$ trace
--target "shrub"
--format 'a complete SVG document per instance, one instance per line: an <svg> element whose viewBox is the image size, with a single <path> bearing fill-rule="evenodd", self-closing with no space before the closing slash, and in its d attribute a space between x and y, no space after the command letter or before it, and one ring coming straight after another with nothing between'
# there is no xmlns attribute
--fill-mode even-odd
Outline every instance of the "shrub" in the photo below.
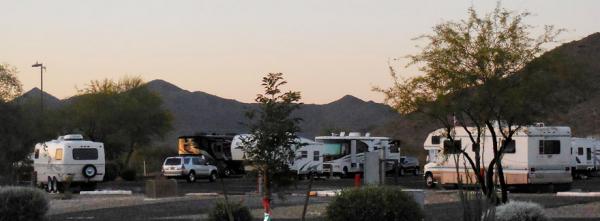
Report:
<svg viewBox="0 0 600 221"><path fill-rule="evenodd" d="M512 201L508 203L497 207L495 213L496 221L546 221L550 219L544 214L543 208L539 205L535 203L529 202Z"/></svg>
<svg viewBox="0 0 600 221"><path fill-rule="evenodd" d="M107 162L105 166L105 172L103 180L106 181L114 181L119 175L119 168L120 168L118 164L114 162Z"/></svg>
<svg viewBox="0 0 600 221"><path fill-rule="evenodd" d="M45 220L45 215L49 208L48 201L46 194L40 190L26 187L0 187L0 221L24 221Z"/></svg>
<svg viewBox="0 0 600 221"><path fill-rule="evenodd" d="M136 180L137 172L135 169L131 168L127 168L127 169L122 170L120 175L121 177L122 178L127 181L132 181Z"/></svg>
<svg viewBox="0 0 600 221"><path fill-rule="evenodd" d="M421 221L424 217L422 208L416 203L412 197L403 192L399 188L385 187L367 187L360 189L343 190L340 195L334 198L327 208L326 213L327 219L333 221L362 221L366 220L391 221Z"/></svg>
<svg viewBox="0 0 600 221"><path fill-rule="evenodd" d="M249 209L245 206L240 203L230 203L229 206L235 221L249 221L253 220L252 216ZM214 221L229 221L225 202L221 200L217 202L214 208L210 211L209 216L209 220Z"/></svg>

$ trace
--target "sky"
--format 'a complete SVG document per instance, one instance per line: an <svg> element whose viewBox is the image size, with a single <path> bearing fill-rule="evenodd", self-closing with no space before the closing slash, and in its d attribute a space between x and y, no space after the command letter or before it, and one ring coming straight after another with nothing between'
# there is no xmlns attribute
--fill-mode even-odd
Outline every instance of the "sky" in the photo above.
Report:
<svg viewBox="0 0 600 221"><path fill-rule="evenodd" d="M324 0L238 0L191 1L63 0L44 1L18 0L12 1L0 0L0 62L16 66L24 91L40 85L39 69L30 67L38 60L48 67L44 75L44 90L60 99L73 96L90 81L105 78L118 79L124 76L139 76L146 80L163 79L189 91L201 91L222 97L250 103L261 90L260 81L268 72L282 72L288 83L286 89L301 91L304 103L328 103L349 94L368 101L383 102L383 95L372 90L373 86L388 87L392 84L388 69L388 61L418 52L423 42L412 40L420 35L429 33L436 24L465 18L471 5L481 12L488 12L496 6L496 0L384 1ZM539 27L548 23L568 30L558 38L563 42L577 40L600 30L600 1L592 0L565 1L561 0L504 0L502 6L519 11L526 10L534 14L524 22ZM405 60L390 63L397 67L401 76L410 76L420 74L413 68L403 69Z"/></svg>

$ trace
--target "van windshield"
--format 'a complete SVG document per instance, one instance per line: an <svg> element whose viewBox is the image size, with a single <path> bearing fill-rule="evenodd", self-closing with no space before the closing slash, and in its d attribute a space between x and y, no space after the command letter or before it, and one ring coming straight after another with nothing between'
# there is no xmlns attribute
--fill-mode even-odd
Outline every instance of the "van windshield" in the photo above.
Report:
<svg viewBox="0 0 600 221"><path fill-rule="evenodd" d="M72 152L74 161L75 160L97 160L98 158L98 151L97 149L87 148L74 148Z"/></svg>
<svg viewBox="0 0 600 221"><path fill-rule="evenodd" d="M165 165L181 165L181 159L179 158L169 158L165 161Z"/></svg>

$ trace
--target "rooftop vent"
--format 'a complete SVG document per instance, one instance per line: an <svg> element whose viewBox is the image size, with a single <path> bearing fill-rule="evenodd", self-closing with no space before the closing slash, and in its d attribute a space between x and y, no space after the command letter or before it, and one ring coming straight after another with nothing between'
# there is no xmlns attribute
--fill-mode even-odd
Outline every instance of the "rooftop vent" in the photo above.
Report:
<svg viewBox="0 0 600 221"><path fill-rule="evenodd" d="M361 133L359 132L350 132L348 136L353 137L360 137L361 135Z"/></svg>
<svg viewBox="0 0 600 221"><path fill-rule="evenodd" d="M545 124L543 122L539 122L534 124L536 125L534 126L539 127L545 127Z"/></svg>
<svg viewBox="0 0 600 221"><path fill-rule="evenodd" d="M68 140L66 141L75 140L83 140L83 136L80 134L70 134L66 135L59 137L59 140Z"/></svg>

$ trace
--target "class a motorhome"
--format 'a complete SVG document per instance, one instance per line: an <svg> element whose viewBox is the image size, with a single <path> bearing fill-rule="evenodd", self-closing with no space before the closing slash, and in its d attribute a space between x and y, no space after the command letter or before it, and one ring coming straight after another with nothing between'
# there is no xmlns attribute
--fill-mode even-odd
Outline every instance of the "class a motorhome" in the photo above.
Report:
<svg viewBox="0 0 600 221"><path fill-rule="evenodd" d="M571 141L571 148L572 160L573 168L572 166L573 175L576 176L587 175L585 176L597 175L598 170L600 169L600 140L592 138L577 138L573 137Z"/></svg>
<svg viewBox="0 0 600 221"><path fill-rule="evenodd" d="M103 143L84 140L82 135L76 134L69 134L47 142L36 144L34 151L31 157L33 161L34 175L37 186L44 188L49 192L55 192L64 190L65 182L71 182L71 186L79 185L82 190L91 190L95 189L97 183L102 181L105 173L105 153Z"/></svg>
<svg viewBox="0 0 600 221"><path fill-rule="evenodd" d="M355 173L362 173L364 170L364 164L365 160L364 155L365 152L379 151L382 148L385 152L385 159L399 161L400 157L400 151L394 141L388 137L373 137L368 133L362 135L357 132L352 132L347 135L343 132L339 134L332 134L332 136L319 136L315 138L315 141L319 143L323 143L323 150L321 154L324 156L323 169L323 173L344 176L348 176ZM393 163L387 163L386 170L393 170Z"/></svg>
<svg viewBox="0 0 600 221"><path fill-rule="evenodd" d="M546 126L542 123L531 126L525 126L516 132L504 154L502 160L506 183L511 186L528 185L534 184L539 185L550 185L568 188L572 182L571 169L571 131L569 127L562 127ZM424 143L424 149L428 151L428 162L424 168L424 174L427 186L431 187L437 184L457 184L456 164L454 158L455 154L443 154L443 148L446 138L446 133L444 129L438 129L428 135ZM452 132L457 145L465 150L473 158L472 143L467 134L462 127L455 127ZM491 134L487 130L483 132L481 148L482 152L482 164L487 166L493 157ZM470 167L461 156L458 163L460 174L464 183L471 184L476 180ZM476 127L469 130L476 131ZM469 171L470 176L464 172Z"/></svg>

